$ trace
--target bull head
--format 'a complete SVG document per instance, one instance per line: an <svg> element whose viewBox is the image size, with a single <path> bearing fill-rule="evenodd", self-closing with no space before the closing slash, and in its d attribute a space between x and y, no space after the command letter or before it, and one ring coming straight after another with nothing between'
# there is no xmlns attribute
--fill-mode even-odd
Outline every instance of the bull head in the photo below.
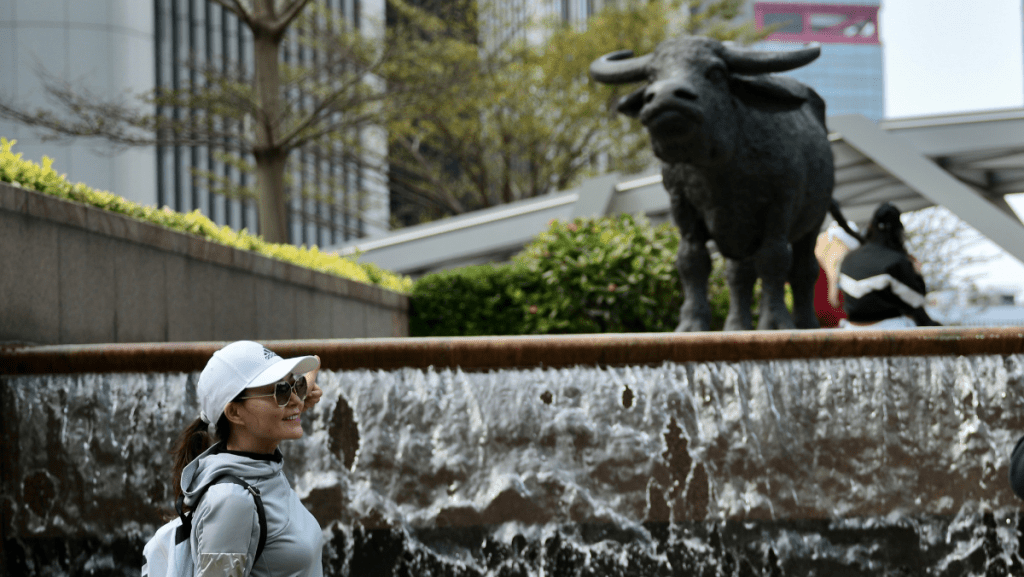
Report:
<svg viewBox="0 0 1024 577"><path fill-rule="evenodd" d="M775 52L741 49L728 42L723 42L719 54L731 72L742 74L758 74L782 72L802 67L816 59L820 54L820 46L813 45L797 50L785 52ZM635 58L631 50L621 50L602 56L591 64L590 71L593 80L609 84L622 84L642 81L648 78L650 74L648 67L652 60L653 53Z"/></svg>
<svg viewBox="0 0 1024 577"><path fill-rule="evenodd" d="M819 56L821 47L814 46L787 52L774 52L742 49L730 44L703 37L686 36L661 43L652 54L636 57L628 50L613 52L594 61L589 69L595 81L612 84L621 84L645 81L646 85L621 99L617 107L619 112L640 120L650 132L655 154L663 160L671 162L686 158L706 161L727 158L734 138L729 133L735 128L722 123L729 123L732 89L737 83L764 92L763 84L770 89L776 88L773 81L759 82L754 79L767 79L766 74L790 70L806 65Z"/></svg>
<svg viewBox="0 0 1024 577"><path fill-rule="evenodd" d="M594 61L590 67L591 75L596 81L612 84L621 84L650 80L653 84L624 97L618 105L619 112L637 118L645 104L655 98L655 94L666 90L683 99L695 102L701 89L688 81L660 80L670 76L676 76L680 70L673 70L677 66L688 68L697 65L697 61L686 58L696 58L711 68L717 68L734 79L739 75L752 76L795 69L809 63L819 56L821 47L814 45L803 49L786 52L773 52L741 49L736 47L730 42L721 42L699 37L686 37L678 40L664 43L653 53L635 58L630 50L613 52ZM700 46L699 50L682 57L684 62L679 62L677 52L690 50Z"/></svg>

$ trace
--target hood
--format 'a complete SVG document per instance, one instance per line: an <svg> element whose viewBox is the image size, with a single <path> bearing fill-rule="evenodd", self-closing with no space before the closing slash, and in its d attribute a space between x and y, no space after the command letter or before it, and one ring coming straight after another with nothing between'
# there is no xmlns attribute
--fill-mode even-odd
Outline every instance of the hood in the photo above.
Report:
<svg viewBox="0 0 1024 577"><path fill-rule="evenodd" d="M223 452L224 448L223 443L217 443L205 451L186 466L182 473L181 486L185 498L184 503L191 508L195 505L197 493L221 475L230 474L252 483L260 479L272 477L280 473L283 467L283 460L277 462L258 460Z"/></svg>

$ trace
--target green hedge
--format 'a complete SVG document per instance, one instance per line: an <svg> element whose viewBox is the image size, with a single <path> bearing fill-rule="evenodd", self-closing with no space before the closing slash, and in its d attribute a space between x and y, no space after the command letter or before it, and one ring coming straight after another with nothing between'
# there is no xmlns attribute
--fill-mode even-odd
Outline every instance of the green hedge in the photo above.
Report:
<svg viewBox="0 0 1024 577"><path fill-rule="evenodd" d="M678 231L669 224L653 227L646 219L623 215L617 218L588 218L565 222L555 221L508 264L473 266L427 275L414 282L411 298L410 334L416 336L493 335L672 331L676 326L682 298L675 262L679 242ZM709 300L713 312L712 329L721 330L729 305L722 258L715 258L709 285Z"/></svg>
<svg viewBox="0 0 1024 577"><path fill-rule="evenodd" d="M140 205L108 192L95 190L81 183L73 184L52 169L52 159L44 157L41 165L25 160L11 150L15 142L0 137L0 181L125 215L170 229L195 235L220 244L251 251L273 258L336 276L379 286L407 294L412 288L411 279L384 270L371 263L360 263L336 255L321 253L316 246L310 247L270 243L244 229L236 232L227 226L220 227L197 210L186 214L173 211L166 207L162 209Z"/></svg>
<svg viewBox="0 0 1024 577"><path fill-rule="evenodd" d="M677 232L670 226L653 227L646 221L625 215L618 219L578 219L572 222L555 221L508 264L472 266L424 276L414 283L411 298L410 334L418 336L545 334L664 331L673 329L680 303L679 285L673 263L678 244Z"/></svg>
<svg viewBox="0 0 1024 577"><path fill-rule="evenodd" d="M539 288L538 276L520 265L501 265L477 265L426 275L415 282L410 297L410 336L463 336L533 334L528 296Z"/></svg>

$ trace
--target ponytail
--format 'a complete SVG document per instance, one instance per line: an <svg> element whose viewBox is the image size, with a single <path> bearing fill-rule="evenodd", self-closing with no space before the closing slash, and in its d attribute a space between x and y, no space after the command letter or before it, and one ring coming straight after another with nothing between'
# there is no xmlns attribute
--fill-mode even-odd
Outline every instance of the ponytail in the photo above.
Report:
<svg viewBox="0 0 1024 577"><path fill-rule="evenodd" d="M230 435L230 423L226 416L222 414L215 428L215 435L211 436L208 431L208 424L197 417L179 436L175 446L170 452L174 459L173 472L174 498L175 502L182 493L181 478L185 467L192 461L218 441L226 442Z"/></svg>

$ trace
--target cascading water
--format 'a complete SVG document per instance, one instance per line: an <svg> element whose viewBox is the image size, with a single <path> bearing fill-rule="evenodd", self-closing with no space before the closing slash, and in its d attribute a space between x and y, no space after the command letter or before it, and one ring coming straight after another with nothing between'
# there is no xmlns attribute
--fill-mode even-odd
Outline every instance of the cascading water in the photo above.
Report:
<svg viewBox="0 0 1024 577"><path fill-rule="evenodd" d="M333 575L599 576L618 575L936 575L1024 574L1020 542L1024 520L1006 481L1009 450L1024 431L1024 355L681 363L647 367L504 370L477 373L425 370L320 372L325 398L304 422L305 438L281 444L292 484L327 532L326 571ZM193 373L2 377L4 431L3 478L4 554L8 575L135 575L141 563L141 549L170 500L170 441L196 415Z"/></svg>

